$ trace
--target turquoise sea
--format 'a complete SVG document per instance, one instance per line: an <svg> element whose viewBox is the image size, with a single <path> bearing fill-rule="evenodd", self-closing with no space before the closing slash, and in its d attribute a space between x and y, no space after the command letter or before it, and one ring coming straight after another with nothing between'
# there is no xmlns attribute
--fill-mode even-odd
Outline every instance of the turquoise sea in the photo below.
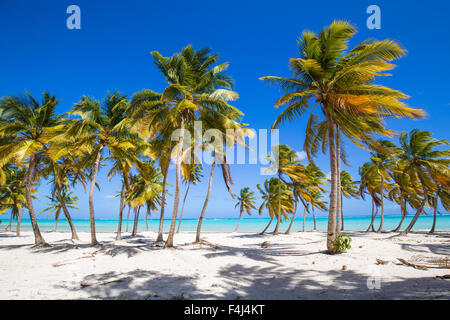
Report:
<svg viewBox="0 0 450 320"><path fill-rule="evenodd" d="M230 232L235 229L238 218L210 218L203 221L202 230L206 232ZM240 223L239 232L257 232L262 230L266 226L270 219L268 218L243 218ZM345 230L366 230L370 222L370 217L344 217L344 226ZM96 232L117 232L118 220L96 220ZM412 230L427 230L431 228L432 222L432 216L420 216ZM437 219L436 230L450 230L450 215L438 215ZM192 232L196 230L198 219L184 219L181 225L181 231ZM400 217L394 216L386 216L384 220L384 230L391 230L395 228L400 221ZM89 220L74 220L77 231L84 232L89 232L90 224ZM43 231L49 231L53 229L55 220L38 220L39 227ZM322 230L326 230L327 226L327 217L316 217L317 229ZM158 231L159 219L148 219L149 230ZM303 218L302 216L295 219L292 231L300 231L303 223ZM58 231L70 231L69 226L63 218L58 223ZM312 217L306 217L305 230L313 230L313 221ZM21 230L31 230L30 220L23 219ZM146 231L145 220L141 219L137 228L141 231ZM3 229L9 222L8 217L3 217L0 229ZM164 230L167 232L170 226L170 219L164 220ZM412 216L405 218L402 226L406 227L412 219ZM290 221L284 221L281 225L281 230L287 229ZM133 220L129 220L129 231L131 231L133 224ZM378 217L375 221L375 228L378 227L380 219ZM273 230L276 221L274 220L268 231ZM123 223L122 231L126 231L126 219ZM14 231L16 222L14 220L13 227Z"/></svg>

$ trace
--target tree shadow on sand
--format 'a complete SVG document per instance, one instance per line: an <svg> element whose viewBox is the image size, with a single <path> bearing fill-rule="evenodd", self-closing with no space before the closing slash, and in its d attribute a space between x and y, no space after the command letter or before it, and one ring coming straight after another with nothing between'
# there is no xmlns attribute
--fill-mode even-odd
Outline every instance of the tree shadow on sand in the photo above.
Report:
<svg viewBox="0 0 450 320"><path fill-rule="evenodd" d="M137 270L120 274L113 272L86 276L77 288L68 289L73 291L82 290L91 298L122 299L169 299L173 297L182 297L186 299L259 299L265 300L288 299L432 299L450 299L450 281L438 279L428 275L418 278L401 278L390 280L383 279L382 272L379 284L379 289L369 289L368 282L370 275L350 270L342 270L326 271L328 279L324 279L322 271L316 269L302 270L294 270L277 267L251 267L235 264L222 267L218 272L216 277L208 284L202 281L202 275L188 276L179 276L149 271Z"/></svg>

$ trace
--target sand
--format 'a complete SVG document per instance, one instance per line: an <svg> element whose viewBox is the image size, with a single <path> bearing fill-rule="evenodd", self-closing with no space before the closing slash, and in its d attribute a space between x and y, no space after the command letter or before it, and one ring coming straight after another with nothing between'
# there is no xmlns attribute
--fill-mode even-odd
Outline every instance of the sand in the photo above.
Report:
<svg viewBox="0 0 450 320"><path fill-rule="evenodd" d="M163 249L155 245L156 232L141 232L137 238L130 238L127 234L122 241L114 241L115 233L98 233L98 239L104 245L100 248L89 247L89 234L79 232L80 241L67 240L69 233L44 233L44 237L52 246L44 248L32 248L33 236L31 232L23 232L21 238L16 238L13 232L1 231L0 236L0 299L268 299L450 299L450 280L436 278L450 273L450 269L434 269L422 270L399 264L397 257L410 261L422 261L432 258L450 257L450 232L439 232L434 235L428 235L424 232L415 232L406 236L388 233L347 232L353 238L351 251L338 255L325 255L325 232L294 232L289 235L261 235L246 233L204 233L203 239L218 246L214 248L209 246L192 244L194 233L180 233L175 236L175 249ZM390 262L377 266L376 258ZM263 249L260 244L267 241L270 245Z"/></svg>

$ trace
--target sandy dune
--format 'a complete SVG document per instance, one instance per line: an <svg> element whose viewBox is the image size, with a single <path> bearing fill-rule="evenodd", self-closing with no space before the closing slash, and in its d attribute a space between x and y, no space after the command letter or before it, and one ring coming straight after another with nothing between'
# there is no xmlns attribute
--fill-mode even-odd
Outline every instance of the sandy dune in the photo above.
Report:
<svg viewBox="0 0 450 320"><path fill-rule="evenodd" d="M450 257L450 232L441 232L432 236L419 232L401 237L392 233L379 234L359 232L348 232L353 237L352 248L348 253L333 256L325 254L325 232L296 232L289 235L260 235L244 233L204 233L203 238L219 247L193 245L194 233L180 233L175 237L176 249L162 249L154 244L155 232L143 232L135 239L125 236L123 241L114 241L114 233L97 234L103 245L101 248L90 248L88 233L79 233L81 240L76 243L66 239L71 235L67 233L43 233L51 247L36 249L32 247L33 237L31 232L23 232L22 238L16 238L12 232L0 232L0 299L94 299L98 298L125 299L166 299L183 297L189 299L450 299L450 280L435 278L450 273L450 269L437 269L419 270L409 266L397 265L399 257L411 261L421 261L425 259ZM390 262L383 265L376 265L377 258ZM271 243L267 249L260 246L265 240Z"/></svg>

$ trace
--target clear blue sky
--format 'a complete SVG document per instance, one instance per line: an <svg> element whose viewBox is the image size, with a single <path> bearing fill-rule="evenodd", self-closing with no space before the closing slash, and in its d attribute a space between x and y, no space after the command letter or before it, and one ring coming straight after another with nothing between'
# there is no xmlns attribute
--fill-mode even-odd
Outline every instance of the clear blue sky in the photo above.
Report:
<svg viewBox="0 0 450 320"><path fill-rule="evenodd" d="M241 1L122 1L44 0L38 1L0 0L0 96L22 93L27 90L38 98L46 89L60 98L59 112L66 112L84 94L102 99L108 90L117 89L130 95L143 88L161 91L165 85L162 77L154 66L149 51L157 50L167 56L177 52L187 44L193 44L196 48L209 47L220 54L220 60L230 62L230 74L234 77L240 98L235 105L245 112L245 120L253 129L269 128L278 112L272 104L280 95L279 90L258 80L260 76L271 75L289 76L288 59L297 55L297 40L302 30L307 29L318 31L336 19L348 20L357 26L359 31L352 41L352 46L370 37L379 39L390 38L399 41L408 51L408 55L398 61L393 77L383 79L383 84L400 90L410 95L409 105L426 109L428 116L426 120L389 120L389 127L398 131L418 128L432 131L436 137L450 139L448 127L450 123L448 90L450 65L449 54L450 49L448 16L450 11L450 4L446 1ZM102 191L95 194L96 216L100 219L116 219L119 201L111 196L120 190L120 179L106 180L106 169L102 169L99 179ZM219 170L215 178L207 217L235 217L234 202L227 193ZM236 194L244 185L256 191L256 183L262 183L266 177L259 175L259 167L254 165L233 165L232 172L235 182L233 189ZM281 141L301 152L304 138L305 119L282 127L280 134ZM205 178L202 184L192 188L186 206L185 217L198 218L206 190L207 182ZM368 153L346 142L352 168L343 167L357 179L357 167L367 160ZM67 30L66 25L66 7L76 3L81 9L81 30ZM381 30L368 30L366 9L371 3L381 7ZM345 215L370 215L370 206L361 201L345 200ZM88 197L81 188L77 188L81 210L73 213L75 218L88 218ZM327 157L319 157L317 162L325 173L329 171ZM50 190L44 181L39 190L39 196L43 197ZM387 205L386 213L398 213L395 206ZM171 213L172 201L170 197L167 212ZM168 179L174 184L174 169ZM43 208L43 202L35 204L38 210ZM205 170L209 174L210 167L206 165Z"/></svg>

